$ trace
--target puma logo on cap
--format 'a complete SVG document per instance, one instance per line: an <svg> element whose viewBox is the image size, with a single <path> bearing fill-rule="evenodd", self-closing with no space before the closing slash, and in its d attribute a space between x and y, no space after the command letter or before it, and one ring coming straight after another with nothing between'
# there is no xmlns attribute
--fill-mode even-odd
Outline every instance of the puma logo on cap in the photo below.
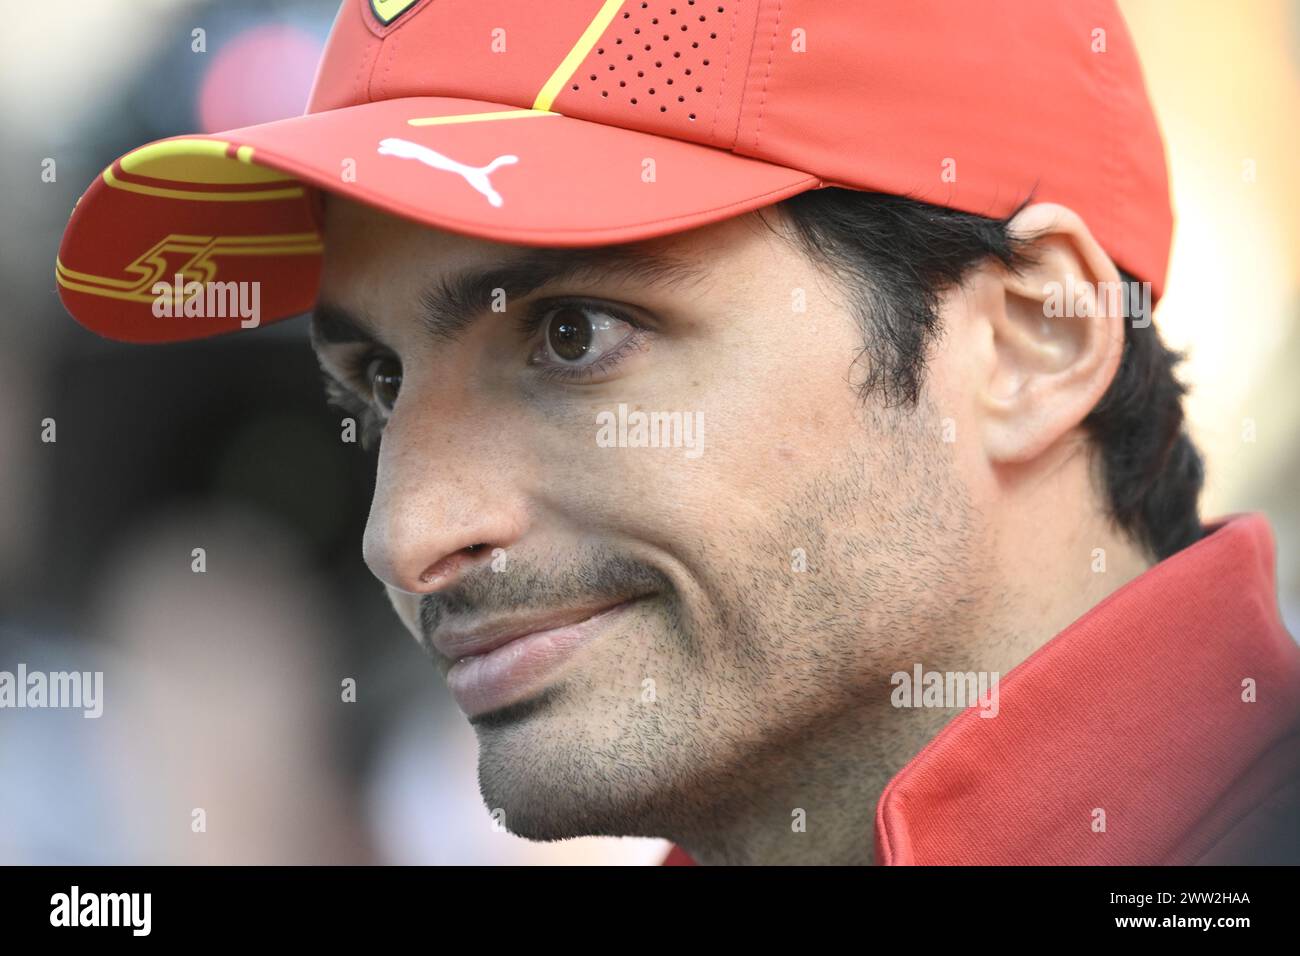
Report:
<svg viewBox="0 0 1300 956"><path fill-rule="evenodd" d="M452 159L426 146L398 138L386 138L380 142L378 152L382 155L388 155L417 160L435 169L458 173L477 191L486 197L493 207L502 207L503 198L492 186L488 178L500 166L518 163L518 157L514 155L499 156L483 167L468 166Z"/></svg>

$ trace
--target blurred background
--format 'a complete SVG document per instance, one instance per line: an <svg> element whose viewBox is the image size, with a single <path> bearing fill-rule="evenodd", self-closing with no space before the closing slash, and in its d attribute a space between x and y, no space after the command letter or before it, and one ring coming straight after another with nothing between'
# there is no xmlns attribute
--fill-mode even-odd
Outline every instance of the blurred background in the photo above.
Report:
<svg viewBox="0 0 1300 956"><path fill-rule="evenodd" d="M0 669L104 671L106 708L96 721L74 710L5 710L0 721L0 863L649 863L667 850L662 841L599 839L535 845L496 830L477 792L475 736L361 561L360 542L371 491L372 458L339 440L339 415L326 408L302 318L213 341L141 349L102 341L65 315L55 294L54 261L62 229L80 192L116 156L158 137L242 126L301 113L338 0L82 0L38 5L3 0L5 32L0 42L0 283ZM1156 319L1168 341L1189 353L1190 418L1210 467L1204 516L1263 510L1278 536L1281 602L1291 632L1300 629L1300 263L1300 0L1131 0L1123 3L1166 137L1177 220L1170 280ZM206 575L190 572L191 548L206 548ZM46 417L57 422L57 443L39 440ZM190 51L195 27L205 30L207 53ZM206 833L192 832L193 809L206 811ZM356 680L356 702L343 702L341 684ZM42 163L53 158L56 179L43 182Z"/></svg>

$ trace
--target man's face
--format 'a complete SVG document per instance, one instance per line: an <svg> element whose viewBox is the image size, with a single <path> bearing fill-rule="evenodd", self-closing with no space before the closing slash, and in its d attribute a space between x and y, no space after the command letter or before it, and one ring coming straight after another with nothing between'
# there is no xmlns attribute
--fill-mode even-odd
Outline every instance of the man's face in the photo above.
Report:
<svg viewBox="0 0 1300 956"><path fill-rule="evenodd" d="M364 554L408 629L430 650L479 735L482 796L512 832L539 839L601 834L673 836L741 797L810 736L869 724L888 708L890 674L939 653L978 580L968 497L930 405L889 412L858 396L864 336L834 281L752 215L620 251L623 255L502 245L423 228L347 201L329 201L325 269L316 339L323 365L373 403L385 420ZM648 447L637 413L677 413L676 447ZM557 266L582 260L585 268L528 292Z"/></svg>

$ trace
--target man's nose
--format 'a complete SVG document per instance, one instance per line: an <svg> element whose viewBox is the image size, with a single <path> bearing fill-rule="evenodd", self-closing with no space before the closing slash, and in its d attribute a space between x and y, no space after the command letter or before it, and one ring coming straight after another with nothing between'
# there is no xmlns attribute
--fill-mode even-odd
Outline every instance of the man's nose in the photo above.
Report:
<svg viewBox="0 0 1300 956"><path fill-rule="evenodd" d="M376 487L363 542L363 556L372 573L390 587L413 594L432 593L452 586L473 568L491 563L498 549L507 549L522 536L525 526L525 512L518 482L501 467L510 457L501 453L505 437L479 423L466 426L447 422L421 424L409 419L400 423L395 416L386 429L380 450Z"/></svg>

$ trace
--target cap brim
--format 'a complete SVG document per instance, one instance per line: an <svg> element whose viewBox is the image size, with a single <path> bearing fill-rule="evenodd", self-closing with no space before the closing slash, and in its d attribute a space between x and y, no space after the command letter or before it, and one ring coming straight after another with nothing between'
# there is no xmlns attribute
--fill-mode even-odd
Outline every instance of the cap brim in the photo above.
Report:
<svg viewBox="0 0 1300 956"><path fill-rule="evenodd" d="M122 157L99 176L77 204L61 245L56 271L61 300L78 321L103 336L133 342L179 341L232 331L251 324L235 305L240 283L256 283L260 324L306 312L316 301L322 247L316 187L440 229L501 242L550 246L591 246L635 241L690 229L738 215L822 184L816 176L717 149L541 111L465 99L420 97L383 101L204 136L176 137L149 144ZM186 310L173 293L193 299L192 281L204 284L206 296Z"/></svg>

